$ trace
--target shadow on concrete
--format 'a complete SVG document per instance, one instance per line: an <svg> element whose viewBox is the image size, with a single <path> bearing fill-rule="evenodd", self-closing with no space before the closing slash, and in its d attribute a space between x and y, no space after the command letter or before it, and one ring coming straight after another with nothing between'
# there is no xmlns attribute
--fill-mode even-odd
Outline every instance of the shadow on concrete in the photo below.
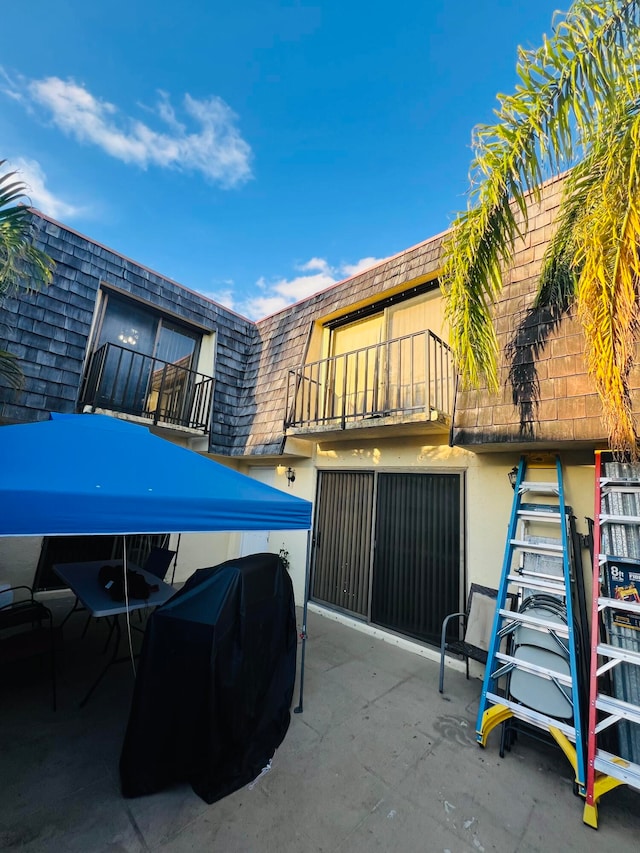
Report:
<svg viewBox="0 0 640 853"><path fill-rule="evenodd" d="M420 851L531 853L535 851L636 850L640 824L639 795L623 787L602 797L598 835L582 824L582 800L572 794L572 770L559 748L521 737L502 760L499 755L499 732L492 734L484 750L475 742L475 726L481 682L451 669L443 696L438 693L438 663L310 611L309 615L304 714L296 715L268 773L251 785L208 807L186 783L151 796L125 800L120 794L118 764L131 698L134 677L130 663L115 665L84 709L77 705L102 661L107 625L93 621L83 639L84 615L73 616L65 625L63 654L60 663L58 712L52 712L46 674L35 668L15 673L2 672L0 696L0 762L3 790L0 802L0 849L36 853L101 853L107 851L175 853L197 850L233 851L239 853L413 853ZM69 595L55 598L55 616L60 620L74 601Z"/></svg>

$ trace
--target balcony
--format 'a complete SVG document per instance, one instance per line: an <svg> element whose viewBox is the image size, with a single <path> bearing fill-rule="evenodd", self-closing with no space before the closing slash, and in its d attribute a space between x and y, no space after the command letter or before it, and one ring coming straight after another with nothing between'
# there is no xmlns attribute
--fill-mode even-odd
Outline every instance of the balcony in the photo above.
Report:
<svg viewBox="0 0 640 853"><path fill-rule="evenodd" d="M193 371L181 364L166 362L112 343L106 343L91 354L84 380L81 397L81 405L114 412L124 413L151 421L156 425L185 428L204 433L209 432L213 382L212 378Z"/></svg>
<svg viewBox="0 0 640 853"><path fill-rule="evenodd" d="M401 433L444 432L448 429L453 408L455 375L450 347L429 329L307 364L288 373L287 404L284 426L288 435L328 437L342 433L346 430L366 428L371 436L383 434L391 424Z"/></svg>

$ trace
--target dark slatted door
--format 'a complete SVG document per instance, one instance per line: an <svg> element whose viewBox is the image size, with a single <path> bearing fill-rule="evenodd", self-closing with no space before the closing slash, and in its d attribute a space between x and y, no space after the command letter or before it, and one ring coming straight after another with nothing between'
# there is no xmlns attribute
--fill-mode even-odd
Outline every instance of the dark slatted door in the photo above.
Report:
<svg viewBox="0 0 640 853"><path fill-rule="evenodd" d="M463 560L461 541L461 477L457 474L394 474L380 473L378 478L375 547L372 590L371 621L401 633L433 643L438 643L444 615L460 610L460 591Z"/></svg>
<svg viewBox="0 0 640 853"><path fill-rule="evenodd" d="M314 572L312 598L362 616L368 617L369 580L371 544L374 476L372 472L323 472L319 473L316 519L314 534Z"/></svg>

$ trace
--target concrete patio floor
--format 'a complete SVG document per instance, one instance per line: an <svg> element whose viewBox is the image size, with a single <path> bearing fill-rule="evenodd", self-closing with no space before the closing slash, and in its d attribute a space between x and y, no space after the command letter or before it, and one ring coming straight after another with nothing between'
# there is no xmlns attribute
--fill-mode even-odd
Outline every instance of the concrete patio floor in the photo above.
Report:
<svg viewBox="0 0 640 853"><path fill-rule="evenodd" d="M99 668L105 625L93 624L83 642L78 638L85 618L75 615L65 630L64 656L60 667L58 712L51 710L46 673L28 667L3 679L0 695L0 744L2 791L0 802L0 850L88 852L99 851L208 851L276 853L415 851L462 853L595 850L637 851L640 831L640 793L621 788L603 797L598 832L582 824L582 801L573 795L570 767L558 750L522 737L502 760L498 750L499 733L494 731L485 750L476 746L474 732L480 682L448 669L444 697L437 692L437 663L310 612L304 714L293 715L289 732L273 761L273 769L254 784L210 806L202 802L187 785L135 800L124 800L119 793L118 762L132 691L132 673L127 663L113 667L84 710L77 705ZM55 600L57 613L71 606L71 599Z"/></svg>

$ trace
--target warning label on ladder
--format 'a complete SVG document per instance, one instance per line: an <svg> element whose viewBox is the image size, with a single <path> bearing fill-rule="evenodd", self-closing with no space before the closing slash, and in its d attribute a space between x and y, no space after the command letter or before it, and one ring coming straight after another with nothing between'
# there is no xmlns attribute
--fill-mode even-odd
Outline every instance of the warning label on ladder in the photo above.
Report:
<svg viewBox="0 0 640 853"><path fill-rule="evenodd" d="M606 564L605 578L609 597L613 599L640 604L640 561L625 559L614 559L608 558ZM613 610L611 614L611 624L618 627L629 628L640 631L640 614L631 613L617 610Z"/></svg>

